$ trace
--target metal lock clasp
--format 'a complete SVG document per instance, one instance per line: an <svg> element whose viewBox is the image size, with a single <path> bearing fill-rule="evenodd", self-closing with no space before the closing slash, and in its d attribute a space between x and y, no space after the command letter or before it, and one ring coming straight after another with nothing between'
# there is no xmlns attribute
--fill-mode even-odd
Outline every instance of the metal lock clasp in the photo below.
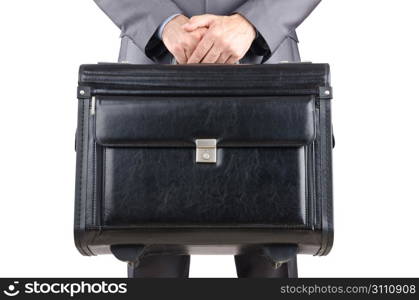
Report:
<svg viewBox="0 0 419 300"><path fill-rule="evenodd" d="M199 163L216 163L217 157L216 158L217 150L216 145L218 140L214 139L198 139L195 141L196 145L196 162Z"/></svg>

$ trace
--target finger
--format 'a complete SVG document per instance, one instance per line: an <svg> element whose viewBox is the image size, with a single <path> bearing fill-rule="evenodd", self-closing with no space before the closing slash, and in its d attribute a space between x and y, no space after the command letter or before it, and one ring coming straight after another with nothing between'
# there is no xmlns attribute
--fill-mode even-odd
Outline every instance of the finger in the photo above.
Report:
<svg viewBox="0 0 419 300"><path fill-rule="evenodd" d="M186 49L185 47L185 52L186 60L190 60L189 59L192 55L194 50L196 49L188 47Z"/></svg>
<svg viewBox="0 0 419 300"><path fill-rule="evenodd" d="M207 30L207 28L198 28L198 29L194 31L187 34L187 41L185 44L185 52L187 59L189 59L199 43L202 39Z"/></svg>
<svg viewBox="0 0 419 300"><path fill-rule="evenodd" d="M184 38L184 40L182 44L186 58L187 61L192 54L194 49L195 49L197 42L194 40L195 39L188 34L185 34L183 38Z"/></svg>
<svg viewBox="0 0 419 300"><path fill-rule="evenodd" d="M198 29L190 33L191 34L196 38L199 40L201 40L203 36L204 36L208 29L204 27L200 28L198 28Z"/></svg>
<svg viewBox="0 0 419 300"><path fill-rule="evenodd" d="M186 64L188 59L188 56L186 52L188 50L184 49L184 62L182 62L182 64Z"/></svg>
<svg viewBox="0 0 419 300"><path fill-rule="evenodd" d="M204 36L204 37L193 52L189 59L188 59L187 63L200 63L203 58L205 57L208 52L212 47L214 43L214 41Z"/></svg>
<svg viewBox="0 0 419 300"><path fill-rule="evenodd" d="M221 53L221 54L217 60L216 63L221 64L225 64L230 57L231 56L228 52L225 52Z"/></svg>
<svg viewBox="0 0 419 300"><path fill-rule="evenodd" d="M183 25L184 30L189 31L193 31L201 27L209 27L216 17L215 15L205 14L206 15L195 16L190 19L189 22Z"/></svg>
<svg viewBox="0 0 419 300"><path fill-rule="evenodd" d="M177 51L173 52L173 54L176 60L179 64L185 64L187 61L187 57L186 57L184 49L178 49Z"/></svg>
<svg viewBox="0 0 419 300"><path fill-rule="evenodd" d="M240 59L236 56L230 56L225 63L228 64L234 64L238 62L239 60Z"/></svg>
<svg viewBox="0 0 419 300"><path fill-rule="evenodd" d="M215 63L220 56L221 54L221 49L214 44L212 48L210 49L206 55L202 60L201 63Z"/></svg>

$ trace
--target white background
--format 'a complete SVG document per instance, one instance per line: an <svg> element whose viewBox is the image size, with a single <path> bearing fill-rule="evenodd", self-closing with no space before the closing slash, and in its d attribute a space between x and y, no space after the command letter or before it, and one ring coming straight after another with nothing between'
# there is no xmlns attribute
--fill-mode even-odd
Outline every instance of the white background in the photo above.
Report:
<svg viewBox="0 0 419 300"><path fill-rule="evenodd" d="M371 276L419 276L419 214L419 157L418 153L419 123L419 59L418 54L419 0L324 0L317 9L298 30L303 60L331 63L335 93L334 106L334 125L337 143L334 153L335 201L335 246L328 257L299 256L300 277ZM74 139L76 123L76 101L75 96L78 66L83 63L94 63L98 61L115 61L119 50L119 30L91 1L81 0L64 1L50 0L2 0L0 4L0 267L0 276L7 277L37 276L80 277L84 276L125 277L126 266L111 256L81 257L73 243L73 209L75 166ZM229 256L193 256L192 260L191 277L235 277L233 258Z"/></svg>

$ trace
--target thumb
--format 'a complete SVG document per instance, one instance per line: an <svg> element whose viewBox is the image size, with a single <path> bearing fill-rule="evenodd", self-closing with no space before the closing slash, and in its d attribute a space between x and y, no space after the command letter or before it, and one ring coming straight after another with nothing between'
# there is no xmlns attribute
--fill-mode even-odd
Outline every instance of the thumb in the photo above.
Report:
<svg viewBox="0 0 419 300"><path fill-rule="evenodd" d="M209 27L216 17L215 15L205 14L206 15L195 16L191 18L190 18L189 22L183 25L184 30L189 31L193 31L201 27Z"/></svg>

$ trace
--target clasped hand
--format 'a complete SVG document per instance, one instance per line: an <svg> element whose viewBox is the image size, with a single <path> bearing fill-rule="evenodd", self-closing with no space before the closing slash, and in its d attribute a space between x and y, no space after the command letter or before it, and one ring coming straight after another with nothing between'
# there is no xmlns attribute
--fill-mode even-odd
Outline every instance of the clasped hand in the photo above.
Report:
<svg viewBox="0 0 419 300"><path fill-rule="evenodd" d="M186 16L180 15L171 20L164 28L162 36L163 42L168 50L172 53L178 63L182 64L189 63L208 63L233 64L239 61L247 52L256 36L256 32L253 26L247 19L240 15L236 14L229 16L219 16L207 14L205 15L195 16L189 19Z"/></svg>

